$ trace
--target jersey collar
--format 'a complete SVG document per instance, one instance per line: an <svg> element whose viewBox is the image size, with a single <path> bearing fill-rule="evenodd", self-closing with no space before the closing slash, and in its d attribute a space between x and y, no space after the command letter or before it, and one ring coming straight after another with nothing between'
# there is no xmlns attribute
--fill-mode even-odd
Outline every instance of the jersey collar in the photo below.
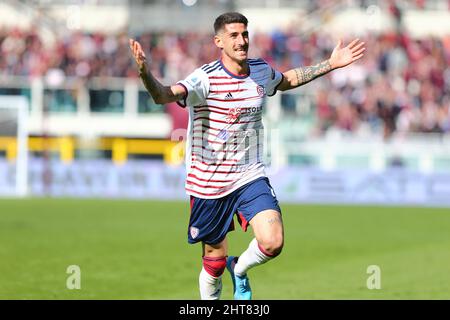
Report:
<svg viewBox="0 0 450 320"><path fill-rule="evenodd" d="M227 69L224 65L222 59L220 59L220 64L225 72L230 76L237 79L243 79L247 78L250 74L250 65L248 65L248 74L243 75L239 75L232 72Z"/></svg>

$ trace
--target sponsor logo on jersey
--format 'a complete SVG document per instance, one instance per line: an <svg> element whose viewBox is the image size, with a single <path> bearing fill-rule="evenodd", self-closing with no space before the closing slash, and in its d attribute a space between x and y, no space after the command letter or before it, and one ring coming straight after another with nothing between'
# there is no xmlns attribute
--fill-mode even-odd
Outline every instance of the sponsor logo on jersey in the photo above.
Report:
<svg viewBox="0 0 450 320"><path fill-rule="evenodd" d="M228 115L227 114L226 119L227 123L232 123L236 122L239 118L241 113L240 110L240 108L231 108L230 110L229 108Z"/></svg>
<svg viewBox="0 0 450 320"><path fill-rule="evenodd" d="M258 112L262 110L262 106L253 107L240 107L236 108L239 112L241 114L245 114L254 113Z"/></svg>

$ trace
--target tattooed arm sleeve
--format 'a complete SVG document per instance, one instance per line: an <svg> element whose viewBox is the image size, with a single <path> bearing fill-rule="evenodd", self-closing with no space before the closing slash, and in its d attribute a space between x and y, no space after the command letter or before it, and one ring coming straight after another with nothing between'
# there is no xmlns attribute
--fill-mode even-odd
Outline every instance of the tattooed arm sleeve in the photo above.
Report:
<svg viewBox="0 0 450 320"><path fill-rule="evenodd" d="M331 64L330 64L329 60L327 60L312 66L302 67L293 69L288 71L284 73L284 79L282 83L278 89L282 91L292 89L305 84L327 73L332 70Z"/></svg>

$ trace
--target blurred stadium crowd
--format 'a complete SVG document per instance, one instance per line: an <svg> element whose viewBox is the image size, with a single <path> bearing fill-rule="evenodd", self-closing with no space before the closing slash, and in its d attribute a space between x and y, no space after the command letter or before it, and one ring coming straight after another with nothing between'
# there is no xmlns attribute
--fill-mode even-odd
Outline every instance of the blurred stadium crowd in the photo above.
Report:
<svg viewBox="0 0 450 320"><path fill-rule="evenodd" d="M450 133L450 37L414 39L402 31L375 35L371 34L364 37L367 49L364 59L354 66L335 72L314 84L314 102L318 124L317 133L321 134L332 128L351 132L355 132L362 128L377 132L382 132L386 138L393 133L425 132ZM0 76L44 76L49 72L58 72L68 78L75 77L88 80L93 77L137 77L136 69L128 48L128 34L124 33L116 35L71 33L59 38L53 48L44 48L43 42L33 30L0 30ZM196 68L219 57L219 50L212 44L212 33L191 33L179 34L166 32L141 34L138 38L148 55L152 69L156 76L170 83L183 78ZM337 40L320 33L303 34L298 30L292 28L288 31L278 31L271 33L254 33L251 38L250 56L263 58L281 72L294 67L314 64L328 58ZM298 90L311 90L307 86Z"/></svg>

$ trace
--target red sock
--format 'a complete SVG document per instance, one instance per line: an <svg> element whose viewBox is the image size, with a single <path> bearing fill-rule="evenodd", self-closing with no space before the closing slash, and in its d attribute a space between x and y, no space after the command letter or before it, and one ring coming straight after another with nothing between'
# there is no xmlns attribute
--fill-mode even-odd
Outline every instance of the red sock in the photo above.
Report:
<svg viewBox="0 0 450 320"><path fill-rule="evenodd" d="M226 257L203 257L203 266L206 271L212 276L218 278L216 277L220 277L223 273L226 266Z"/></svg>
<svg viewBox="0 0 450 320"><path fill-rule="evenodd" d="M261 252L265 255L271 258L274 258L280 254L281 252L270 253L266 251L263 247L259 245L259 244L258 242L258 247Z"/></svg>

